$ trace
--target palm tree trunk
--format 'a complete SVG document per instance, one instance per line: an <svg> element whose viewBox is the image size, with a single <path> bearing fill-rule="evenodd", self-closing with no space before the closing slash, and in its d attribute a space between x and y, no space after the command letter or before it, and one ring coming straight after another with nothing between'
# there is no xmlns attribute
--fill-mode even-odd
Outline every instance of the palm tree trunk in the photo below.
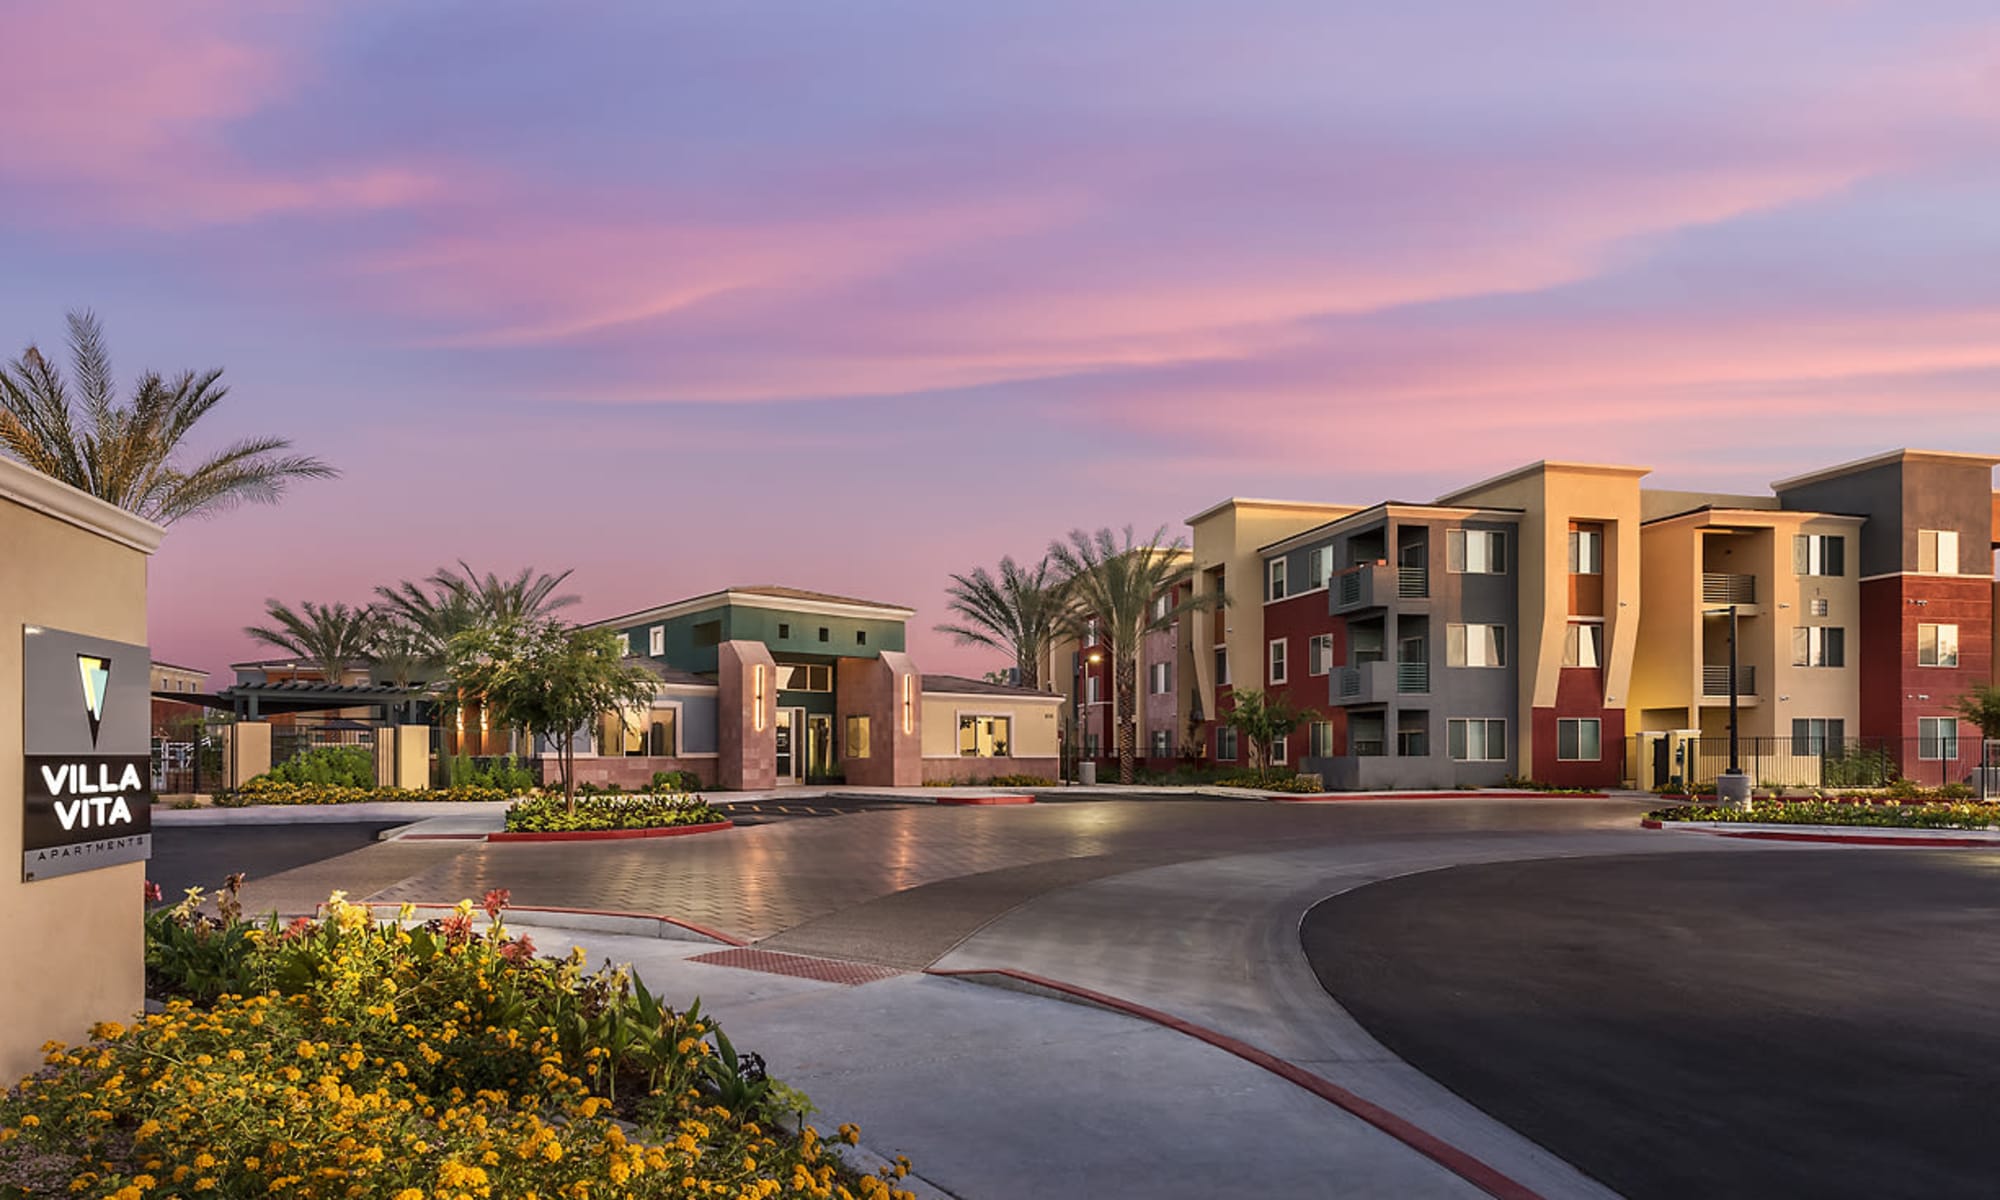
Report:
<svg viewBox="0 0 2000 1200"><path fill-rule="evenodd" d="M1134 706L1136 698L1136 653L1121 650L1117 657L1115 672L1115 692L1118 708L1117 727L1120 784L1130 785L1135 782L1135 762L1136 740Z"/></svg>

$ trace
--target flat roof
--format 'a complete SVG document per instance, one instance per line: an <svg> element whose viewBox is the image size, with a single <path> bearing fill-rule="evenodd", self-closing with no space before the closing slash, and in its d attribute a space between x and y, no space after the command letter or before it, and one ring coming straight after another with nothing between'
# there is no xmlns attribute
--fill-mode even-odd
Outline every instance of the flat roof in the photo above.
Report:
<svg viewBox="0 0 2000 1200"><path fill-rule="evenodd" d="M915 615L915 609L826 593L771 585L739 586L585 623L583 628L596 628L666 619L723 606L738 606L802 612L811 614L861 616L906 621Z"/></svg>
<svg viewBox="0 0 2000 1200"><path fill-rule="evenodd" d="M1290 549L1331 534L1337 526L1364 523L1364 519L1372 520L1379 514L1385 517L1395 511L1430 513L1449 516L1475 516L1486 514L1514 518L1520 516L1520 509L1491 506L1449 506L1398 501L1383 501L1367 508L1361 509L1315 527L1258 548L1258 554L1264 555Z"/></svg>
<svg viewBox="0 0 2000 1200"><path fill-rule="evenodd" d="M1983 465L1989 469L2000 462L2000 457L1975 453L1902 448L1808 472L1771 483L1772 491L1781 491L1910 459L1958 463L1964 465Z"/></svg>
<svg viewBox="0 0 2000 1200"><path fill-rule="evenodd" d="M171 663L156 658L152 660L152 665L155 667L195 674L207 675L211 673L203 669Z"/></svg>
<svg viewBox="0 0 2000 1200"><path fill-rule="evenodd" d="M1061 702L1066 698L1059 693L1047 692L1036 689L1000 684L953 675L939 674L922 674L921 679L922 689L926 694L1003 696L1011 699Z"/></svg>
<svg viewBox="0 0 2000 1200"><path fill-rule="evenodd" d="M1698 507L1641 521L1642 527L1707 515L1714 515L1747 518L1743 523L1772 525L1813 520L1824 520L1863 524L1868 518L1861 515L1832 513L1820 511L1739 507L1735 506L1706 505Z"/></svg>
<svg viewBox="0 0 2000 1200"><path fill-rule="evenodd" d="M1584 473L1641 476L1651 473L1652 468L1623 465L1551 460L1538 460L1438 496L1437 504L1449 504L1458 498L1526 475L1551 471L1563 471Z"/></svg>
<svg viewBox="0 0 2000 1200"><path fill-rule="evenodd" d="M1301 511L1318 510L1352 512L1363 506L1330 502L1291 501L1285 500L1244 497L1230 497L1186 519L1184 523L1192 525L1229 507L1248 507L1271 508Z"/></svg>

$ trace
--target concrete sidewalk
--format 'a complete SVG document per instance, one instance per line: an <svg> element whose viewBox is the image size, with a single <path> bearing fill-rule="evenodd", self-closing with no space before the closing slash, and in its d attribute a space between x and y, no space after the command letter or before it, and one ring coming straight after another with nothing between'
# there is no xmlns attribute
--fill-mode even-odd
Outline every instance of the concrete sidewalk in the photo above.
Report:
<svg viewBox="0 0 2000 1200"><path fill-rule="evenodd" d="M921 1180L960 1200L1086 1200L1109 1196L1204 1200L1223 1194L1374 1198L1477 1197L1481 1190L1401 1143L1287 1081L1181 1033L1101 1009L958 980L908 973L853 986L692 960L727 948L715 945L510 924L548 954L580 944L594 962L631 963L648 986L682 1008L697 997L738 1047L764 1056L774 1077L805 1091L822 1110L816 1125L855 1121L867 1146L886 1154L908 1154ZM807 969L826 960L793 960Z"/></svg>

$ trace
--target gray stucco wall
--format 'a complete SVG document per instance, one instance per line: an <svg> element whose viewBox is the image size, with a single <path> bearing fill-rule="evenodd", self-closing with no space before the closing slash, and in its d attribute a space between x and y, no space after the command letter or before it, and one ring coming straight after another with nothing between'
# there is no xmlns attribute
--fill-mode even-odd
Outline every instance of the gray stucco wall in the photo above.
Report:
<svg viewBox="0 0 2000 1200"><path fill-rule="evenodd" d="M1862 578L1915 568L1915 551L1913 534L1906 568L1903 547L1903 465L1898 461L1784 490L1778 495L1785 510L1816 511L1868 517L1850 548Z"/></svg>
<svg viewBox="0 0 2000 1200"><path fill-rule="evenodd" d="M680 727L681 755L718 753L718 700L715 695L689 694L675 694L672 698L681 703Z"/></svg>

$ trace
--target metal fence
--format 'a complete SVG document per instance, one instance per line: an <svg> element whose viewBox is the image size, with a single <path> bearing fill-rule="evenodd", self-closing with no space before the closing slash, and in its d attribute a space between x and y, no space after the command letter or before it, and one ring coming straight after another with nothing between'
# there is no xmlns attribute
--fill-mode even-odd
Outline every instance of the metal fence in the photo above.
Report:
<svg viewBox="0 0 2000 1200"><path fill-rule="evenodd" d="M1960 784L1978 787L1982 745L1978 738L1856 738L1832 741L1806 737L1742 737L1738 744L1738 764L1757 789L1815 789L1824 791L1881 788L1901 780L1926 787ZM1693 790L1709 790L1730 762L1728 736L1672 739L1642 734L1626 738L1626 752L1640 788L1657 789L1676 777ZM2000 741L1995 741L1989 759L1989 792L2000 793Z"/></svg>
<svg viewBox="0 0 2000 1200"><path fill-rule="evenodd" d="M343 747L366 752L372 761L374 754L374 728L366 723L341 719L326 721L301 721L271 726L271 765L274 769L305 753L324 747Z"/></svg>
<svg viewBox="0 0 2000 1200"><path fill-rule="evenodd" d="M213 735L185 740L154 738L151 745L153 790L160 795L180 795L211 791L223 786L223 753L220 739Z"/></svg>

